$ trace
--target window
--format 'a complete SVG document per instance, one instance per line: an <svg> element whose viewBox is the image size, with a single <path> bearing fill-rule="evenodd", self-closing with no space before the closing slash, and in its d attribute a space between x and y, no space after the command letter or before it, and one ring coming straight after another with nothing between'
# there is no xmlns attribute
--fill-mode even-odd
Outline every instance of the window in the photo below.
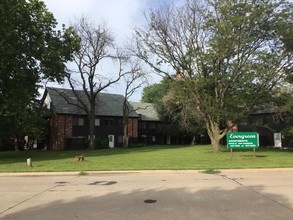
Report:
<svg viewBox="0 0 293 220"><path fill-rule="evenodd" d="M267 124L268 122L268 115L263 115L262 122L262 124Z"/></svg>
<svg viewBox="0 0 293 220"><path fill-rule="evenodd" d="M255 117L253 122L254 124L260 126L258 125L263 125L264 123L264 117L261 115Z"/></svg>
<svg viewBox="0 0 293 220"><path fill-rule="evenodd" d="M124 119L120 118L118 120L118 125L123 125L123 120Z"/></svg>
<svg viewBox="0 0 293 220"><path fill-rule="evenodd" d="M141 130L142 129L146 129L146 122L141 122L140 125Z"/></svg>
<svg viewBox="0 0 293 220"><path fill-rule="evenodd" d="M148 127L150 129L155 129L156 127L156 123L154 122L149 122Z"/></svg>
<svg viewBox="0 0 293 220"><path fill-rule="evenodd" d="M290 124L292 120L292 116L289 115L291 114L286 114L285 117L285 122L289 124L289 122Z"/></svg>
<svg viewBox="0 0 293 220"><path fill-rule="evenodd" d="M95 126L100 126L100 120L101 119L97 118L95 120Z"/></svg>
<svg viewBox="0 0 293 220"><path fill-rule="evenodd" d="M112 119L105 119L104 121L104 125L107 126L114 126L114 120Z"/></svg>
<svg viewBox="0 0 293 220"><path fill-rule="evenodd" d="M80 117L75 117L73 120L73 125L76 126L84 126L84 118Z"/></svg>
<svg viewBox="0 0 293 220"><path fill-rule="evenodd" d="M118 137L118 143L123 143L123 137L124 136L120 135Z"/></svg>
<svg viewBox="0 0 293 220"><path fill-rule="evenodd" d="M152 136L152 142L156 142L156 136Z"/></svg>
<svg viewBox="0 0 293 220"><path fill-rule="evenodd" d="M88 140L90 140L90 135L88 135ZM95 135L94 134L93 139L95 139Z"/></svg>
<svg viewBox="0 0 293 220"><path fill-rule="evenodd" d="M84 126L84 118L79 118L78 121L78 125L80 126Z"/></svg>
<svg viewBox="0 0 293 220"><path fill-rule="evenodd" d="M280 115L276 114L275 114L271 117L273 117L273 122L275 123L279 123L280 121Z"/></svg>

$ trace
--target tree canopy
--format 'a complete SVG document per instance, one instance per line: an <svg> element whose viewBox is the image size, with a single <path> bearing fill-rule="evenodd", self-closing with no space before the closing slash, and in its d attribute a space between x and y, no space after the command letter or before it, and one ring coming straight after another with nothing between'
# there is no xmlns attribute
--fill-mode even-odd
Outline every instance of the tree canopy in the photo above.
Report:
<svg viewBox="0 0 293 220"><path fill-rule="evenodd" d="M62 82L66 74L65 67L65 63L72 59L72 54L78 47L79 38L75 34L72 28L67 28L63 27L62 31L56 29L57 22L52 13L47 10L44 2L37 0L4 0L0 2L0 19L1 21L0 28L0 118L1 122L0 129L2 136L15 134L24 127L26 110L31 111L34 101L38 94L38 90L42 80Z"/></svg>
<svg viewBox="0 0 293 220"><path fill-rule="evenodd" d="M150 103L154 103L156 104L161 101L163 97L167 94L171 86L172 79L171 79L168 77L164 77L160 83L153 84L148 86L143 89L141 101L144 102Z"/></svg>
<svg viewBox="0 0 293 220"><path fill-rule="evenodd" d="M201 120L193 109L193 105L182 101L182 95L181 84L176 81L176 74L172 78L168 77L164 77L161 82L145 87L142 94L142 101L147 102L154 103L157 111L162 119L166 121L170 122L172 127L177 126L177 132L181 131L186 134L191 134L195 138L196 134L204 134L204 126ZM194 142L193 138L192 145Z"/></svg>
<svg viewBox="0 0 293 220"><path fill-rule="evenodd" d="M136 29L136 54L154 69L158 74L170 76L172 74L177 73L179 77L177 78L178 90L177 96L183 106L193 106L188 108L204 122L211 141L214 152L219 152L219 143L230 127L225 123L228 119L236 123L254 108L270 101L275 87L286 86L286 79L292 72L292 53L288 39L292 24L292 3L284 1L257 0L251 1L244 0L228 1L221 0L201 1L187 1L182 5L177 7L169 5L156 10L151 10L147 17L147 26Z"/></svg>

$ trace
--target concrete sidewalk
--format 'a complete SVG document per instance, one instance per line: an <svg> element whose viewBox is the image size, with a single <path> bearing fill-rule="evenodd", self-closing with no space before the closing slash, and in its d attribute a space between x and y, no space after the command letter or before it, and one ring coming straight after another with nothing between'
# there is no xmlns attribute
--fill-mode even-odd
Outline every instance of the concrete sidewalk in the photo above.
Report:
<svg viewBox="0 0 293 220"><path fill-rule="evenodd" d="M293 219L293 169L261 169L259 170L223 170L219 175L204 174L197 171L137 171L115 172L95 172L90 175L80 176L76 173L59 173L13 174L0 174L0 219L83 219L117 219L121 220L144 219L247 219Z"/></svg>

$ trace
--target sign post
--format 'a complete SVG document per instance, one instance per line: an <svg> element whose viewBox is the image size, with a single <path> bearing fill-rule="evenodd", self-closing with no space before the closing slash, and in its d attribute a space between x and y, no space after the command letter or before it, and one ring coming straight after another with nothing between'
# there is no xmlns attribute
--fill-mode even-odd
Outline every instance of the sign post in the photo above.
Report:
<svg viewBox="0 0 293 220"><path fill-rule="evenodd" d="M232 159L233 153L233 149L240 149L253 148L253 154L255 158L255 149L259 147L259 136L257 132L227 132L226 136L227 142L227 148L230 149L230 154Z"/></svg>

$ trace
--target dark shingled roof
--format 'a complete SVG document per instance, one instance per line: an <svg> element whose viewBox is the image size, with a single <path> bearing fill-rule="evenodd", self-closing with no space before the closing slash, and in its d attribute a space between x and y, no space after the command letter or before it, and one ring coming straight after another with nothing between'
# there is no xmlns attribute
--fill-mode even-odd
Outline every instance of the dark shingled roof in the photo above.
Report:
<svg viewBox="0 0 293 220"><path fill-rule="evenodd" d="M64 89L48 87L46 89L48 93L53 105L55 108L57 113L63 114L86 115L85 111L78 107L77 106L78 102L71 89ZM117 94L99 93L96 100L96 115L103 116L123 116L123 108L124 96ZM81 90L76 90L79 96L85 103L90 104L87 100L86 94ZM131 117L139 117L135 111L131 111L129 115ZM131 105L129 109L132 109Z"/></svg>
<svg viewBox="0 0 293 220"><path fill-rule="evenodd" d="M144 121L161 121L157 111L155 108L154 104L150 103L144 103L132 102L130 103L139 115L141 115L141 119Z"/></svg>

